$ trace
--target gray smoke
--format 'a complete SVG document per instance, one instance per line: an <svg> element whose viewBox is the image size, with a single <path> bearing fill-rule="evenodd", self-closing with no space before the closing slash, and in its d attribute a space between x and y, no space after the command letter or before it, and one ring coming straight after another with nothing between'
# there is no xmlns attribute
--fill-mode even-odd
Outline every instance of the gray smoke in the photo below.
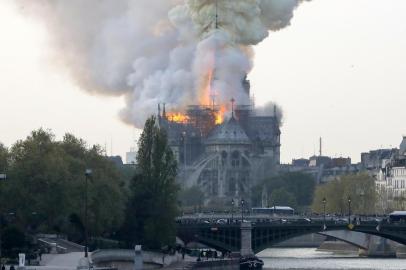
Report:
<svg viewBox="0 0 406 270"><path fill-rule="evenodd" d="M283 111L282 109L277 103L273 102L268 102L262 106L259 106L255 108L255 114L258 116L276 116L277 119L280 126L283 124Z"/></svg>
<svg viewBox="0 0 406 270"><path fill-rule="evenodd" d="M53 59L68 71L74 80L84 89L93 94L116 95L125 95L126 106L120 114L125 122L141 127L147 117L155 112L158 103L165 103L172 108L179 108L191 103L207 102L209 94L216 94L218 103L227 103L231 96L241 103L247 103L249 98L245 95L241 85L242 78L251 71L253 51L251 46L257 44L266 38L269 32L279 30L289 25L295 9L303 0L218 0L218 30L215 22L216 0L210 0L32 0L15 0L22 14L34 16L43 21L51 36ZM213 93L207 91L211 88Z"/></svg>

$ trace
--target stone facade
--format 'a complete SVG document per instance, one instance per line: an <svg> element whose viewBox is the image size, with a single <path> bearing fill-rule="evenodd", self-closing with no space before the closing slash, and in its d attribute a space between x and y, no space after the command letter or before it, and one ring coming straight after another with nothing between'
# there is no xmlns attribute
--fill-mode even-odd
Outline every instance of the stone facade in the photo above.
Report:
<svg viewBox="0 0 406 270"><path fill-rule="evenodd" d="M380 166L369 171L376 177L376 187L379 198L378 203L378 208L383 212L387 212L393 210L406 210L406 137L404 137L400 145L399 149L391 149L391 154L387 158L381 159L377 162L374 162L374 164L380 163Z"/></svg>
<svg viewBox="0 0 406 270"><path fill-rule="evenodd" d="M214 115L218 112L216 107L192 106L187 111L187 121L180 122L172 121L164 111L158 115L159 123L161 127L167 130L170 145L178 161L179 167L178 179L183 188L198 186L205 195L205 203L216 202L223 202L228 204L232 199L239 200L243 198L249 198L251 187L264 178L276 173L280 160L280 135L279 122L276 116L256 116L253 106L238 106L232 111L231 116L220 124L216 124Z"/></svg>

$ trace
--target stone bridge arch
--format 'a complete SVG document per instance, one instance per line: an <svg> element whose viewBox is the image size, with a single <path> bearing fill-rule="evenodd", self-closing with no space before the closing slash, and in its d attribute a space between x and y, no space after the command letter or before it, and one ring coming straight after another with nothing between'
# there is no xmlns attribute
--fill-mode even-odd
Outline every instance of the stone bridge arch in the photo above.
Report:
<svg viewBox="0 0 406 270"><path fill-rule="evenodd" d="M292 238L309 234L330 231L347 230L346 225L336 225L326 226L326 229L324 231L324 224L290 224L282 225L277 226L271 226L263 225L255 226L252 231L252 249L254 252L256 254L281 242L288 240ZM348 243L362 248L365 247L357 243ZM333 237L336 239L346 241L337 237Z"/></svg>
<svg viewBox="0 0 406 270"><path fill-rule="evenodd" d="M303 223L283 224L263 223L253 225L251 232L251 248L255 254L260 252L278 243L289 239L295 237L313 233L321 233L331 231L351 231L374 235L389 239L402 244L406 244L406 225L393 225L389 224L385 225L372 224L360 225L332 224L327 223L325 228L322 222L318 223ZM241 249L241 231L240 224L178 224L178 237L186 243L191 242L198 242L222 251L239 252ZM349 241L349 238L336 236L334 237L338 239L359 247L363 249L367 249L367 245L361 241Z"/></svg>

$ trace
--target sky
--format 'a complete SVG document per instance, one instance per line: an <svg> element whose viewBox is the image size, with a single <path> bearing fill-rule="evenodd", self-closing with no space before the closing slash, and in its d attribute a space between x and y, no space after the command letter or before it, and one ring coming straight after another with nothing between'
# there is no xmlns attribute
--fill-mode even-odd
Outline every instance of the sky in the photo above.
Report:
<svg viewBox="0 0 406 270"><path fill-rule="evenodd" d="M360 160L360 153L379 148L398 147L402 138L406 133L406 75L406 0L315 0L302 5L297 11L290 27L270 35L268 39L255 47L255 66L249 77L258 106L269 101L276 101L284 110L284 122L281 132L281 158L283 163L288 163L294 158L308 157L318 152L318 138L323 137L323 155L351 157L355 163ZM59 140L65 132L70 132L92 144L106 146L108 154L121 155L125 160L125 153L133 147L140 131L119 121L118 111L124 106L124 100L116 97L93 96L78 87L65 72L55 66L49 55L49 35L38 21L23 17L13 7L10 0L3 0L0 4L0 141L9 147L18 140L23 139L33 130L41 127L52 130Z"/></svg>

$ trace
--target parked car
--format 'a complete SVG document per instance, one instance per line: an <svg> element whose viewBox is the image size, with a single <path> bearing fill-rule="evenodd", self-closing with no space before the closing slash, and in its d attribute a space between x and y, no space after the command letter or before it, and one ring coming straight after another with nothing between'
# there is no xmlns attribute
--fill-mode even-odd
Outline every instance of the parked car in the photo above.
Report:
<svg viewBox="0 0 406 270"><path fill-rule="evenodd" d="M216 224L227 224L228 223L226 219L218 219L216 222Z"/></svg>

